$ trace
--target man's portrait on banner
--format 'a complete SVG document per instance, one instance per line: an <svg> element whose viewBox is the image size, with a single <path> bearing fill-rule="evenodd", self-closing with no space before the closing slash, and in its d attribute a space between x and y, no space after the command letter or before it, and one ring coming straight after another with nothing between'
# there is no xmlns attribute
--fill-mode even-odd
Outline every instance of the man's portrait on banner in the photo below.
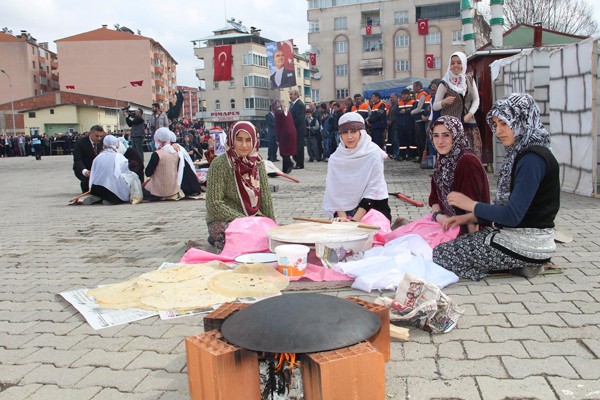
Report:
<svg viewBox="0 0 600 400"><path fill-rule="evenodd" d="M293 40L285 40L287 41L273 42L266 43L266 47L269 67L270 79L270 85L272 89L286 88L289 87L296 86L296 80L294 64L293 44Z"/></svg>

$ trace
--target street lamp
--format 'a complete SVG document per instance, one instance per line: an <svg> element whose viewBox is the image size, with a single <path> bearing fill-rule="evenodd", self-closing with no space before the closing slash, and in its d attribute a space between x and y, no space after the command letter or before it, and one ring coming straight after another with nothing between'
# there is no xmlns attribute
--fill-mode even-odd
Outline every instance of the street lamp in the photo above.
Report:
<svg viewBox="0 0 600 400"><path fill-rule="evenodd" d="M120 115L118 107L118 93L120 90L128 87L129 86L125 85L124 86L117 88L115 94L115 107L117 114L117 132L115 133L118 133L120 126Z"/></svg>
<svg viewBox="0 0 600 400"><path fill-rule="evenodd" d="M11 102L12 123L13 130L13 134L16 134L15 113L14 115L14 104L12 90L12 81L9 74L3 69L0 69L0 73L1 72L6 75L9 81L9 90Z"/></svg>

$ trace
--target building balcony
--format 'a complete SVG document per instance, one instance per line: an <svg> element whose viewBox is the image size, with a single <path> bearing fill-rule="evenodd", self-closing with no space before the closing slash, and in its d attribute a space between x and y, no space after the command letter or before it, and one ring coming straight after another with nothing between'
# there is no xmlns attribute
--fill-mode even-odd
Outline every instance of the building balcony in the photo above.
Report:
<svg viewBox="0 0 600 400"><path fill-rule="evenodd" d="M155 79L154 81L154 85L158 87L162 87L164 84L164 82L163 81L159 79Z"/></svg>
<svg viewBox="0 0 600 400"><path fill-rule="evenodd" d="M154 72L156 73L160 73L161 75L164 74L164 68L161 64L160 66L154 65Z"/></svg>
<svg viewBox="0 0 600 400"><path fill-rule="evenodd" d="M46 77L47 75L46 71L41 69L39 71L39 75L42 77Z"/></svg>
<svg viewBox="0 0 600 400"><path fill-rule="evenodd" d="M157 101L163 101L165 100L165 96L162 94L155 94L155 97Z"/></svg>
<svg viewBox="0 0 600 400"><path fill-rule="evenodd" d="M51 63L51 69L54 70L58 69L58 62L54 60L52 60Z"/></svg>
<svg viewBox="0 0 600 400"><path fill-rule="evenodd" d="M380 35L382 34L382 30L381 26L377 26L373 25L371 27L371 34L369 35L367 35L366 29L366 25L361 27L361 35L367 37L373 35Z"/></svg>

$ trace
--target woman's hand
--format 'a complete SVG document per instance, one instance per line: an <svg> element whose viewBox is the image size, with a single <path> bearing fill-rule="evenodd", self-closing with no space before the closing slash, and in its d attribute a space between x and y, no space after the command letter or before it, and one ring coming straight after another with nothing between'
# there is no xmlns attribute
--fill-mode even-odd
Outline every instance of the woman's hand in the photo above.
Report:
<svg viewBox="0 0 600 400"><path fill-rule="evenodd" d="M449 193L447 199L449 204L456 207L469 212L473 212L477 202L472 200L468 197L461 193L453 191Z"/></svg>
<svg viewBox="0 0 600 400"><path fill-rule="evenodd" d="M448 231L451 228L455 226L465 225L470 223L477 222L474 216L471 212L470 214L458 215L450 217L446 217L442 225L444 231Z"/></svg>
<svg viewBox="0 0 600 400"><path fill-rule="evenodd" d="M351 222L352 220L347 217L343 216L345 217L338 217L332 218L332 221L335 222Z"/></svg>
<svg viewBox="0 0 600 400"><path fill-rule="evenodd" d="M449 105L453 104L456 98L456 96L448 96L443 99L441 103L442 103L442 107L445 107Z"/></svg>
<svg viewBox="0 0 600 400"><path fill-rule="evenodd" d="M470 113L467 113L464 117L464 122L467 123L474 122L476 121L471 121L473 118L473 114L469 112Z"/></svg>

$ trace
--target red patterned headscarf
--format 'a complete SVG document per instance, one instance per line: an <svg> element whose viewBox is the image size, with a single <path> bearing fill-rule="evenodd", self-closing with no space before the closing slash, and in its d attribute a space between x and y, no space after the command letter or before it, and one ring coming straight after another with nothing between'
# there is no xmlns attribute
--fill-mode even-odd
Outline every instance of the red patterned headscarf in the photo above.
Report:
<svg viewBox="0 0 600 400"><path fill-rule="evenodd" d="M260 187L259 164L263 161L258 152L259 144L259 137L256 129L254 125L247 121L241 121L233 124L228 131L227 140L227 158L233 170L237 191L247 216L253 216L257 214L260 208ZM248 156L243 157L238 155L235 149L236 136L241 132L245 132L249 134L252 141L252 150Z"/></svg>

